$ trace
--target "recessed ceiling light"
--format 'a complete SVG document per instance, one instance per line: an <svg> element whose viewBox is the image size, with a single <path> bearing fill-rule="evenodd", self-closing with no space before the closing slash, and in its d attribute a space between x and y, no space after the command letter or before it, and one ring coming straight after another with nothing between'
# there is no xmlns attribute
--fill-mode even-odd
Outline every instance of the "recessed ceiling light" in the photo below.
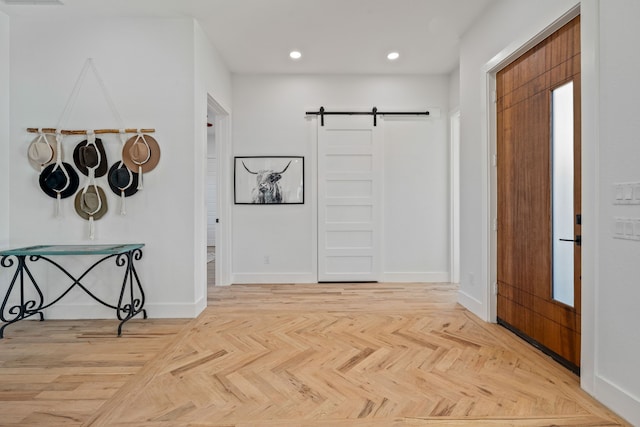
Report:
<svg viewBox="0 0 640 427"><path fill-rule="evenodd" d="M300 59L302 55L300 51L299 51L293 50L295 51L291 51L289 55L290 57L291 58L295 60Z"/></svg>
<svg viewBox="0 0 640 427"><path fill-rule="evenodd" d="M394 51L395 52L393 52L388 53L387 57L389 61L390 60L393 61L398 59L400 55L399 54L399 53Z"/></svg>

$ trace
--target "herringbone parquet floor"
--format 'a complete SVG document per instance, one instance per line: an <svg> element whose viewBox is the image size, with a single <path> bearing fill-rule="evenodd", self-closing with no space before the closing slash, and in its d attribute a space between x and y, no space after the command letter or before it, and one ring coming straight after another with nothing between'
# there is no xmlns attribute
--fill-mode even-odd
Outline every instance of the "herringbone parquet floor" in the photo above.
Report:
<svg viewBox="0 0 640 427"><path fill-rule="evenodd" d="M43 398L37 394L28 399L39 418L32 413L22 419L40 420L44 423L21 423L0 425L76 425L136 427L196 426L224 427L363 426L606 426L627 425L579 389L578 378L500 327L484 323L455 303L455 286L444 284L334 284L316 285L236 286L210 289L210 307L175 336L167 346L123 383L103 389L103 404L65 419L63 414L47 418L52 408L37 409ZM0 362L0 379L18 367L18 359L6 365ZM81 403L77 390L64 389L65 380L48 379ZM113 349L113 367L122 364L123 349ZM157 321L133 323L128 329L148 327ZM0 402L0 418L11 410ZM84 384L87 394L97 385ZM43 330L56 322L43 322ZM48 370L43 359L42 374ZM90 323L78 327L92 329ZM48 397L57 392L53 386ZM99 351L109 352L103 345Z"/></svg>

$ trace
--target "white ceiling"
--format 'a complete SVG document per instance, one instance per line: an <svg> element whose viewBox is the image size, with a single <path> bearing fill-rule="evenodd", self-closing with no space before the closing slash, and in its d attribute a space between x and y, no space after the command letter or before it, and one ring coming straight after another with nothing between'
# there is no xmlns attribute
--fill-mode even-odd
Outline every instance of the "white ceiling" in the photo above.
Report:
<svg viewBox="0 0 640 427"><path fill-rule="evenodd" d="M10 5L0 2L0 10L11 16L41 16L50 19L69 17L88 19L111 16L189 16L197 19L232 71L238 73L294 73L435 74L448 73L457 65L460 38L478 16L496 0L62 0L63 6ZM287 55L294 48L304 53L302 59L293 62ZM392 63L386 59L386 54L393 50L400 52L400 59ZM23 0L31 4L35 0Z"/></svg>

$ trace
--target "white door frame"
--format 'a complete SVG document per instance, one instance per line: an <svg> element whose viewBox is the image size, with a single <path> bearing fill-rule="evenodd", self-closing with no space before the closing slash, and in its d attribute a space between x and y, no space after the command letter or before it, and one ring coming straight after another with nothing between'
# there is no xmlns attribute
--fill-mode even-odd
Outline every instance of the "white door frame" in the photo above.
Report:
<svg viewBox="0 0 640 427"><path fill-rule="evenodd" d="M599 193L599 173L597 163L599 147L599 69L598 26L599 0L582 0L575 6L537 34L517 40L498 54L481 69L482 78L487 84L481 89L482 105L487 106L481 121L483 127L481 136L485 153L484 169L483 198L486 202L482 212L485 228L483 239L486 246L483 264L486 268L486 296L487 320L496 321L497 296L495 290L497 255L492 251L497 241L496 234L492 229L492 214L496 208L496 193L497 183L495 169L491 165L496 143L496 111L490 94L495 87L495 76L497 72L517 57L547 37L579 14L581 14L582 100L582 190L583 236L591 236L583 240L582 255L582 330L580 383L584 390L595 395L596 391L597 344L599 340L596 324L596 297L598 290L598 227L600 198Z"/></svg>
<svg viewBox="0 0 640 427"><path fill-rule="evenodd" d="M450 282L455 283L460 283L460 181L460 110L457 108L450 112L450 216Z"/></svg>
<svg viewBox="0 0 640 427"><path fill-rule="evenodd" d="M211 95L207 95L207 108L215 113L214 125L216 142L217 172L217 216L220 222L216 224L216 247L215 268L215 286L225 286L230 285L231 257L231 224L232 220L231 209L231 198L230 183L232 183L229 156L231 152L231 132L230 115Z"/></svg>
<svg viewBox="0 0 640 427"><path fill-rule="evenodd" d="M538 33L532 36L513 42L485 64L481 71L485 85L481 91L482 101L486 108L485 116L482 121L483 129L482 134L486 139L485 150L485 160L483 164L485 180L483 184L483 198L486 202L483 212L483 220L485 227L483 239L486 243L483 263L486 267L486 273L485 280L488 285L485 292L486 310L486 316L489 321L495 322L497 315L497 193L497 173L496 162L501 160L496 158L497 136L497 114L495 96L497 72L509 64L580 14L580 5L578 4Z"/></svg>

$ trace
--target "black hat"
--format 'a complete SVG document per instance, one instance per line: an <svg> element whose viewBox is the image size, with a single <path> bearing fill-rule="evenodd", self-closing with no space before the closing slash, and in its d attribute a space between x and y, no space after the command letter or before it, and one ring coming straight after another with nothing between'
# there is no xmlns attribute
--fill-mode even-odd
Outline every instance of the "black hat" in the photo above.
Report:
<svg viewBox="0 0 640 427"><path fill-rule="evenodd" d="M87 140L81 141L75 148L73 152L73 159L76 166L81 173L87 176L89 168L95 168L95 177L100 177L106 174L108 166L106 153L101 139L95 137L95 145Z"/></svg>
<svg viewBox="0 0 640 427"><path fill-rule="evenodd" d="M131 196L137 192L138 180L138 174L129 170L124 163L120 161L112 165L108 173L108 179L109 185L113 192L119 196L121 195L121 191L124 190L125 197Z"/></svg>
<svg viewBox="0 0 640 427"><path fill-rule="evenodd" d="M66 198L71 196L77 191L79 184L79 178L77 173L69 163L62 162L60 166L54 163L45 167L39 177L39 184L43 191L50 197L55 198L60 194L60 198Z"/></svg>

